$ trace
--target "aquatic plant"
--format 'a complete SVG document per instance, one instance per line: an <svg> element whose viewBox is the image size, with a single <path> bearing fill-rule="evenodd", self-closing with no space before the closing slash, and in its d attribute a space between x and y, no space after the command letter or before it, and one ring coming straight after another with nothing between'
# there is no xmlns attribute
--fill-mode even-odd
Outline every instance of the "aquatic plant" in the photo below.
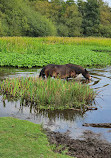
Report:
<svg viewBox="0 0 111 158"><path fill-rule="evenodd" d="M49 109L63 109L80 108L84 107L84 105L91 103L95 96L95 92L86 84L82 84L78 82L68 82L63 80L57 79L49 79L45 80L38 78L32 77L28 77L30 78L16 78L3 80L0 86L1 86L1 92L5 95L5 99L6 99L6 95L14 99L19 99L23 102L28 102L32 103L38 107L38 108Z"/></svg>
<svg viewBox="0 0 111 158"><path fill-rule="evenodd" d="M67 38L57 37L43 37L39 38L19 37L1 37L0 40L0 66L5 66L24 67L28 67L28 68L40 66L41 67L46 65L50 63L57 64L62 64L71 63L80 65L86 67L88 66L93 67L111 65L111 39L103 38L94 38L90 37L86 38L71 38L65 37Z"/></svg>

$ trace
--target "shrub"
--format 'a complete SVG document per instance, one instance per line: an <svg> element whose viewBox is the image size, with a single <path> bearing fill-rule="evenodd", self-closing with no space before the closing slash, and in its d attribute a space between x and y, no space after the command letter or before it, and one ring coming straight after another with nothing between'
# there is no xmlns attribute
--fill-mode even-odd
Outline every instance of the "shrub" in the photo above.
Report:
<svg viewBox="0 0 111 158"><path fill-rule="evenodd" d="M28 5L28 1L19 0L6 0L8 1L1 0L0 5L0 9L2 14L4 14L4 18L2 15L3 20L1 20L2 25L6 24L7 27L8 25L8 29L5 29L5 26L3 26L2 34L0 35L15 36L27 36L25 35L32 36L41 36L54 35L56 34L56 30L53 24L47 19L40 14L35 11ZM5 35L4 33L5 31Z"/></svg>

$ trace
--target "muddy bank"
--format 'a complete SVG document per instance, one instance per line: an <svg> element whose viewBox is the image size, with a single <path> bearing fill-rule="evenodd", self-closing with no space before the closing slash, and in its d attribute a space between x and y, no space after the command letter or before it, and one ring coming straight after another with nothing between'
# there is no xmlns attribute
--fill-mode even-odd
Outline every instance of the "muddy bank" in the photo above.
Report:
<svg viewBox="0 0 111 158"><path fill-rule="evenodd" d="M88 126L95 127L108 128L111 128L111 123L84 123L83 126L90 127Z"/></svg>
<svg viewBox="0 0 111 158"><path fill-rule="evenodd" d="M100 137L102 136L100 134L96 134L90 131L85 131L84 134L83 139L71 139L68 135L68 133L62 134L58 132L52 132L48 130L46 130L46 131L50 144L56 144L56 147L55 152L57 152L61 153L63 150L68 149L67 154L73 157L82 158L111 158L111 144L104 140L103 141ZM61 145L62 145L62 147L58 147Z"/></svg>

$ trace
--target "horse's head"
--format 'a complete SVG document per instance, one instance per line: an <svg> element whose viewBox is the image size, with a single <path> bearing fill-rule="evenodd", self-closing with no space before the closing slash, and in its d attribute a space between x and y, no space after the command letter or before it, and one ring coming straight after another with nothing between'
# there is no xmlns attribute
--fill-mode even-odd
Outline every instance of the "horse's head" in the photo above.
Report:
<svg viewBox="0 0 111 158"><path fill-rule="evenodd" d="M89 74L89 73L85 68L84 71L83 75L86 79L91 80L92 78Z"/></svg>

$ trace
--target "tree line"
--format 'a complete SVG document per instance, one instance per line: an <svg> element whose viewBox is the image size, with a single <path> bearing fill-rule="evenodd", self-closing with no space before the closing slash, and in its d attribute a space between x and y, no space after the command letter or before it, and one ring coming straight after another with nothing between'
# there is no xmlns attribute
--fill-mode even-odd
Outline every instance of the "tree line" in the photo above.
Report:
<svg viewBox="0 0 111 158"><path fill-rule="evenodd" d="M68 37L83 36L92 36L111 37L111 9L108 5L107 3L103 2L103 0L77 0L77 3L73 0L69 0L65 1L61 0L49 0L51 1L45 0L10 0L4 1L6 0L0 0L0 36L31 36L35 37L42 36L64 36Z"/></svg>

